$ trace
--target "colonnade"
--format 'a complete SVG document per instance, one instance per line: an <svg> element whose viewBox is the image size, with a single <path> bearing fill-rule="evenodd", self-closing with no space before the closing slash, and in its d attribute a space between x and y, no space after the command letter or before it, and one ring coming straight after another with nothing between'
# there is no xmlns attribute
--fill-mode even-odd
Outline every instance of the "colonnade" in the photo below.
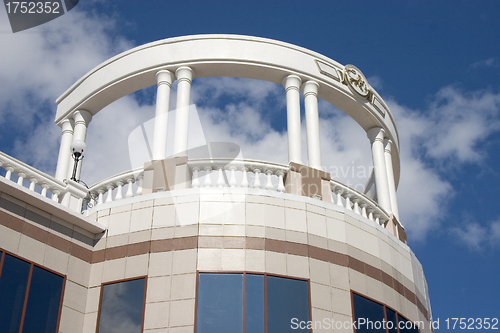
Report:
<svg viewBox="0 0 500 333"><path fill-rule="evenodd" d="M75 162L72 158L72 154L70 148L72 143L76 141L81 141L85 142L87 130L88 126L92 119L92 114L85 110L78 110L73 113L72 118L67 118L61 123L62 133L59 154L55 176L56 179L62 180L71 178ZM76 178L79 179L81 171L81 162L78 166L76 173Z"/></svg>
<svg viewBox="0 0 500 333"><path fill-rule="evenodd" d="M162 160L166 158L166 153L168 117L171 87L174 80L178 80L175 130L173 154L177 156L185 155L188 145L189 112L191 85L195 73L190 67L184 66L177 69L175 74L167 70L161 70L156 73L157 89L152 156L152 160ZM288 152L289 162L302 164L300 100L300 92L303 92L306 123L307 150L308 166L323 171L321 157L318 106L318 92L319 84L311 80L303 82L298 75L289 75L284 78L282 83L286 92L288 143ZM371 144L373 163L378 204L388 213L393 214L399 219L393 170L392 165L392 141L385 137L385 130L379 126L366 131ZM62 136L55 178L62 180L71 177L74 161L71 157L70 147L73 141L85 141L87 128L92 118L92 114L85 110L76 110L71 118L67 118L60 123L62 130ZM80 174L80 164L76 176L78 180Z"/></svg>
<svg viewBox="0 0 500 333"><path fill-rule="evenodd" d="M391 212L399 221L399 214L396 195L396 190L392 162L392 141L385 137L385 130L380 127L374 127L367 131L367 135L370 140L371 144L372 157L374 169L375 183L378 203L390 216Z"/></svg>

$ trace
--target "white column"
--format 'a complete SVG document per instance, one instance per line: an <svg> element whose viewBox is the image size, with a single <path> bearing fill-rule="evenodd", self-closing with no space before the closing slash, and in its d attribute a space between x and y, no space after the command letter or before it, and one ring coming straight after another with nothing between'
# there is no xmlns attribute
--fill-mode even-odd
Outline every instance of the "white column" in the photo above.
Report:
<svg viewBox="0 0 500 333"><path fill-rule="evenodd" d="M92 119L92 114L85 110L78 110L73 114L74 124L74 128L73 141L77 141L79 140L85 142L88 125ZM71 178L75 161L71 157L70 161L67 178ZM76 179L79 179L81 171L81 166L82 162L80 160L77 170L76 175Z"/></svg>
<svg viewBox="0 0 500 333"><path fill-rule="evenodd" d="M385 148L384 153L385 159L388 184L392 212L399 222L399 213L397 199L395 182L393 169L392 162L392 148L393 142L389 139L386 138L384 141L384 146Z"/></svg>
<svg viewBox="0 0 500 333"><path fill-rule="evenodd" d="M74 128L74 121L71 119L66 119L61 122L62 134L60 147L55 176L56 179L61 180L65 179L68 174L68 167L72 158L71 157L71 152L70 147L73 140Z"/></svg>
<svg viewBox="0 0 500 333"><path fill-rule="evenodd" d="M157 86L156 108L154 126L153 153L152 160L162 160L166 158L167 133L168 125L168 116L171 86L174 79L173 74L167 70L162 70L156 73Z"/></svg>
<svg viewBox="0 0 500 333"><path fill-rule="evenodd" d="M384 137L385 131L379 127L375 127L368 130L367 135L371 143L373 164L374 166L375 180L377 193L378 203L388 214L392 213L386 167L384 152Z"/></svg>
<svg viewBox="0 0 500 333"><path fill-rule="evenodd" d="M181 67L176 70L176 76L178 83L177 92L176 115L175 134L173 154L179 156L185 155L187 150L188 142L189 116L190 94L192 80L194 73L192 69L188 67Z"/></svg>
<svg viewBox="0 0 500 333"><path fill-rule="evenodd" d="M301 130L300 107L300 94L301 78L295 75L290 75L283 79L283 85L285 89L286 93L287 117L288 150L289 162L293 162L303 164L302 160L301 141Z"/></svg>
<svg viewBox="0 0 500 333"><path fill-rule="evenodd" d="M307 81L302 86L304 97L305 110L306 120L308 163L309 166L316 169L322 170L320 146L319 126L318 105L317 96L319 84L313 81Z"/></svg>

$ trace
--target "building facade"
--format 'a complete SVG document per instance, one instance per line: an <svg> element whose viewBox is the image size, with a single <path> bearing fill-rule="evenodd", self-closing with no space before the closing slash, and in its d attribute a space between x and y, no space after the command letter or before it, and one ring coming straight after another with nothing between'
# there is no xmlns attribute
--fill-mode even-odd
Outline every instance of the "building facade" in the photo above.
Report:
<svg viewBox="0 0 500 333"><path fill-rule="evenodd" d="M431 311L426 282L421 265L406 243L406 234L399 218L396 193L400 170L398 132L389 108L354 65L343 65L307 49L269 39L230 35L202 35L168 39L140 46L112 58L87 73L57 100L56 124L63 130L55 177L49 176L1 152L0 163L6 174L0 178L0 298L11 300L0 305L0 332L294 332L430 332ZM231 143L209 143L195 147L188 146L189 124L193 119L190 92L192 79L209 76L227 76L257 79L283 84L286 101L289 164L243 159L237 146ZM93 116L110 103L130 93L157 84L156 114L152 124L153 134L138 139L138 151L150 151L148 157L135 168L103 180L88 188L70 178L79 179L81 164L74 165L71 148L84 141ZM363 193L332 179L323 168L320 147L318 97L336 106L354 119L367 133L366 144L371 146L374 170ZM177 80L177 93L174 142L167 142L171 85ZM300 94L304 99L308 160L302 162ZM173 156L166 156L167 144L173 146Z"/></svg>

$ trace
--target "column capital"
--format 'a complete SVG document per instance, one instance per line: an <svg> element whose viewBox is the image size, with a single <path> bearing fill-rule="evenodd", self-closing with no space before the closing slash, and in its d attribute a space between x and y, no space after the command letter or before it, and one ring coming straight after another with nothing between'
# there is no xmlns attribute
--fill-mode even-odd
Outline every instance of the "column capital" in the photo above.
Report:
<svg viewBox="0 0 500 333"><path fill-rule="evenodd" d="M67 134L65 133L73 134L74 130L74 120L70 118L68 118L61 121L62 122L58 125L60 126L62 130L62 134Z"/></svg>
<svg viewBox="0 0 500 333"><path fill-rule="evenodd" d="M82 124L86 126L86 128L91 121L93 115L89 112L85 110L78 110L73 113L73 118L75 122L75 126L77 124Z"/></svg>
<svg viewBox="0 0 500 333"><path fill-rule="evenodd" d="M372 143L375 141L379 141L383 143L384 141L385 130L383 128L379 127L373 127L367 131L367 135L370 140L371 144Z"/></svg>
<svg viewBox="0 0 500 333"><path fill-rule="evenodd" d="M385 152L389 154L391 154L392 150L392 140L391 140L387 138L384 139L384 144Z"/></svg>
<svg viewBox="0 0 500 333"><path fill-rule="evenodd" d="M300 77L292 74L287 76L282 80L282 84L285 89L286 93L287 92L291 89L293 89L299 91L301 86L302 81Z"/></svg>
<svg viewBox="0 0 500 333"><path fill-rule="evenodd" d="M194 72L191 68L186 66L181 66L183 67L180 67L176 70L175 75L177 79L179 82L184 81L191 83L192 80L194 76Z"/></svg>
<svg viewBox="0 0 500 333"><path fill-rule="evenodd" d="M303 92L304 96L304 98L308 96L309 95L313 95L316 97L317 97L319 85L317 82L313 81L310 80L303 83L301 88Z"/></svg>
<svg viewBox="0 0 500 333"><path fill-rule="evenodd" d="M169 86L170 87L175 78L173 73L167 70L161 70L156 73L156 77L157 85L165 84Z"/></svg>

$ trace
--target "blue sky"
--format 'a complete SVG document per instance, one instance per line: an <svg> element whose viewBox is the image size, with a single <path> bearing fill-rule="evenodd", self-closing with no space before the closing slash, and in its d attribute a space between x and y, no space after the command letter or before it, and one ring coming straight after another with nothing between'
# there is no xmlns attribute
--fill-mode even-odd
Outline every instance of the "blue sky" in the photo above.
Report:
<svg viewBox="0 0 500 333"><path fill-rule="evenodd" d="M402 221L409 233L409 244L423 265L429 286L434 318L443 321L449 317L484 318L500 317L500 259L500 212L498 208L500 129L500 3L496 1L254 1L249 3L194 1L82 1L71 12L51 22L24 32L11 34L4 8L0 8L0 150L49 173L54 174L60 129L53 124L56 98L81 76L104 60L129 48L160 39L191 34L226 33L266 37L301 46L320 53L344 64L353 64L359 68L392 109L400 133L402 164L401 181L398 196ZM247 80L206 78L194 80L193 97L202 118L207 137L237 141L246 156L286 162L286 127L278 113L284 109L284 97L281 86ZM93 119L89 129L88 152L81 178L91 183L127 168L126 137L134 127L154 116L154 89L146 89L116 101ZM363 132L354 122L326 103L320 103L323 162L331 166L370 165L369 146ZM114 162L97 171L97 167L103 159ZM345 181L364 181L348 175L339 179ZM110 130L109 123L119 123L118 129Z"/></svg>

